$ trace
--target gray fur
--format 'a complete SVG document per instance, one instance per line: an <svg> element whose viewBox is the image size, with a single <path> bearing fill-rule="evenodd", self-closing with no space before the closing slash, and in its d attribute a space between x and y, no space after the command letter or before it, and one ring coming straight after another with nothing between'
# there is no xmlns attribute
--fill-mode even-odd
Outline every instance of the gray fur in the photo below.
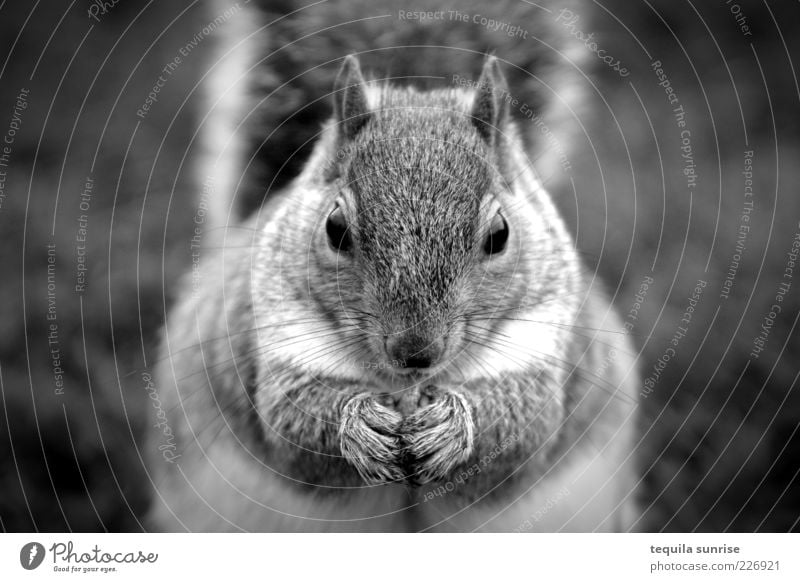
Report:
<svg viewBox="0 0 800 582"><path fill-rule="evenodd" d="M377 403L375 398L367 393L353 397L345 404L340 422L338 435L341 449L344 456L357 470L362 479L370 485L403 480L405 476L399 462L399 429L403 419L399 413Z"/></svg>
<svg viewBox="0 0 800 582"><path fill-rule="evenodd" d="M400 430L404 454L411 459L408 478L419 485L448 477L454 468L468 461L473 452L475 431L474 412L464 395L448 390L435 389L432 403L422 408L403 420Z"/></svg>
<svg viewBox="0 0 800 582"><path fill-rule="evenodd" d="M497 92L504 85L495 60L489 58L482 73L489 88L478 94L460 90L416 91L410 88L368 86L361 78L357 61L348 59L342 72L344 93L303 174L284 195L274 199L222 256L209 264L203 293L185 301L171 318L178 339L168 340L171 367L161 375L166 399L181 407L184 415L173 415L183 445L180 472L167 466L155 521L170 529L172 511L202 528L225 529L222 521L251 529L324 529L308 519L338 520L349 525L360 510L347 500L370 498L371 523L391 530L416 528L396 489L403 482L419 504L436 484L460 482L446 497L419 509L427 528L437 529L443 515L458 529L477 528L489 511L497 529L511 530L560 480L576 478L581 465L599 466L605 482L580 486L612 491L595 504L607 518L583 517L577 529L624 527L617 515L628 503L633 481L630 465L631 428L625 425L635 378L629 358L623 358L602 378L586 374L607 344L626 352L626 339L603 335L599 343L575 329L616 329L618 323L601 291L588 286L568 232L529 167L514 124L503 119ZM390 367L385 338L410 333L445 346L436 363L427 371L410 376ZM351 254L337 254L326 242L324 222L336 203L343 209L355 243ZM510 237L504 253L485 257L482 243L498 205L509 223ZM176 500L184 489L188 478L204 505ZM247 510L251 505L274 512L259 517ZM187 348L194 345L205 345L202 356ZM514 503L524 504L504 517Z"/></svg>
<svg viewBox="0 0 800 582"><path fill-rule="evenodd" d="M496 57L490 55L485 63L478 81L476 93L472 107L471 116L476 127L484 139L491 145L501 136L505 121L508 117L508 103L506 99L508 90L505 79L499 67Z"/></svg>
<svg viewBox="0 0 800 582"><path fill-rule="evenodd" d="M341 70L337 77L334 89L334 111L339 124L339 133L340 139L345 141L353 139L369 119L369 111L363 77L361 73L359 64L356 58L352 56L347 56Z"/></svg>

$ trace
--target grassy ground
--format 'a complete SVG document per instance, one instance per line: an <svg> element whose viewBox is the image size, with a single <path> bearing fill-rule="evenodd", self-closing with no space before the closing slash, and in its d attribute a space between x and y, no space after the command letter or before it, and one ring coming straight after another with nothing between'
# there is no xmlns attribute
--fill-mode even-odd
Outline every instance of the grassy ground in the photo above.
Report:
<svg viewBox="0 0 800 582"><path fill-rule="evenodd" d="M698 279L706 282L687 330L642 405L643 528L659 530L797 530L800 517L798 347L794 332L800 301L800 283L782 277L800 218L798 85L790 58L797 57L798 8L789 4L768 9L757 1L738 2L751 34L745 34L727 5L660 2L633 6L620 0L576 6L574 30L595 34L599 46L629 69L625 78L584 49L588 103L571 123L570 169L542 167L588 261L607 283L622 313L629 313L644 277L653 277L633 330L645 378L651 376L676 333ZM0 10L1 75L0 134L6 135L21 89L30 90L11 148L0 210L0 331L0 373L3 413L0 417L0 525L5 530L137 530L149 499L138 444L154 420L143 372L153 363L154 341L178 276L191 265L188 247L194 200L191 161L196 158L197 97L192 88L201 80L213 38L193 46L143 119L137 115L161 71L211 18L199 3L188 8L122 1L96 22L82 9L73 9L60 21L68 2L54 2L29 18L25 3ZM336 67L327 66L279 91L258 122L267 128L291 117L260 156L263 166L258 180L270 180L293 150L317 130L327 106L303 107L326 91ZM287 48L265 68L265 84L279 85L294 74L352 51L395 40L377 33L357 40L335 31ZM534 58L527 39L487 35L467 36L453 28L443 45L482 50L494 39L498 56L523 67L548 66ZM329 21L337 11L324 6L317 12L285 20L268 39L276 48ZM791 283L760 356L749 355L783 280ZM76 293L80 216L86 214L86 288ZM749 228L729 296L720 297L743 224ZM753 209L744 223L745 155L752 150ZM54 244L55 319L48 319L48 244ZM688 130L697 185L684 174L682 130ZM511 80L534 107L541 101L534 85L512 71ZM671 106L651 63L658 60L679 100ZM64 371L63 395L53 380L54 354ZM88 211L80 205L87 177L93 182ZM251 208L261 195L255 187L242 197ZM546 145L531 124L531 139L541 151ZM686 127L679 127L674 108L684 108ZM271 3L276 14L291 9L288 3ZM538 23L521 21L533 32Z"/></svg>

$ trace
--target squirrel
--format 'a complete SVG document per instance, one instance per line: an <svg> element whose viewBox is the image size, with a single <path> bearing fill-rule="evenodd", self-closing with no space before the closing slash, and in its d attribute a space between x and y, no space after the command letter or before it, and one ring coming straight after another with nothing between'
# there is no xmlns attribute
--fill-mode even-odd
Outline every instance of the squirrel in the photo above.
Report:
<svg viewBox="0 0 800 582"><path fill-rule="evenodd" d="M366 81L357 56L346 56L333 87L333 110L299 176L240 226L227 229L220 249L203 255L200 275L186 285L167 320L161 359L155 377L168 428L150 448L171 453L153 464L154 502L149 518L152 529L178 531L629 531L636 520L635 416L638 378L629 338L605 292L587 273L567 227L533 168L519 128L509 111L509 89L496 56L486 57L477 82L468 87L420 90L410 85Z"/></svg>

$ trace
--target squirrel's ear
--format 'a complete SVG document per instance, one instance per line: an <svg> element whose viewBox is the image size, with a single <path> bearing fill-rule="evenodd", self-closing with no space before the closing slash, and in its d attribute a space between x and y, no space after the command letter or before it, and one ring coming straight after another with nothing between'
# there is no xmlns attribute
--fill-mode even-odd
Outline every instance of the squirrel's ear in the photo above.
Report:
<svg viewBox="0 0 800 582"><path fill-rule="evenodd" d="M361 72L358 60L355 56L349 55L345 59L337 77L334 88L334 110L340 136L347 140L353 139L369 119L370 113L367 99L365 82Z"/></svg>
<svg viewBox="0 0 800 582"><path fill-rule="evenodd" d="M504 122L508 115L508 103L506 99L508 90L505 78L500 70L496 57L492 55L486 59L479 79L471 111L472 120L481 135L492 146L496 141L495 137L501 130Z"/></svg>

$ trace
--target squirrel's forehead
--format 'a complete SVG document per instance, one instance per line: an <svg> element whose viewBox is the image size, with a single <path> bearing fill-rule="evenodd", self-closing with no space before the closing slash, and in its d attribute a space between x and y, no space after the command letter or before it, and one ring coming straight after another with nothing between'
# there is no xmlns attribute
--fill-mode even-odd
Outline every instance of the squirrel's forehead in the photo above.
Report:
<svg viewBox="0 0 800 582"><path fill-rule="evenodd" d="M477 212L480 202L489 192L493 180L493 169L485 158L485 150L472 144L459 142L452 136L445 138L428 134L412 135L365 141L355 152L347 175L348 187L354 192L359 211L369 211L368 207L375 205L406 205L410 210L416 208L422 211L444 211L449 208Z"/></svg>
<svg viewBox="0 0 800 582"><path fill-rule="evenodd" d="M467 218L477 215L481 202L489 192L489 181L486 176L472 175L466 171L460 174L455 172L443 171L439 168L426 168L410 166L388 168L378 166L370 172L357 173L349 183L349 187L354 196L354 201L359 213L373 214L377 213L402 211L409 214L426 215L432 220L445 218L439 213L457 210L460 217Z"/></svg>

